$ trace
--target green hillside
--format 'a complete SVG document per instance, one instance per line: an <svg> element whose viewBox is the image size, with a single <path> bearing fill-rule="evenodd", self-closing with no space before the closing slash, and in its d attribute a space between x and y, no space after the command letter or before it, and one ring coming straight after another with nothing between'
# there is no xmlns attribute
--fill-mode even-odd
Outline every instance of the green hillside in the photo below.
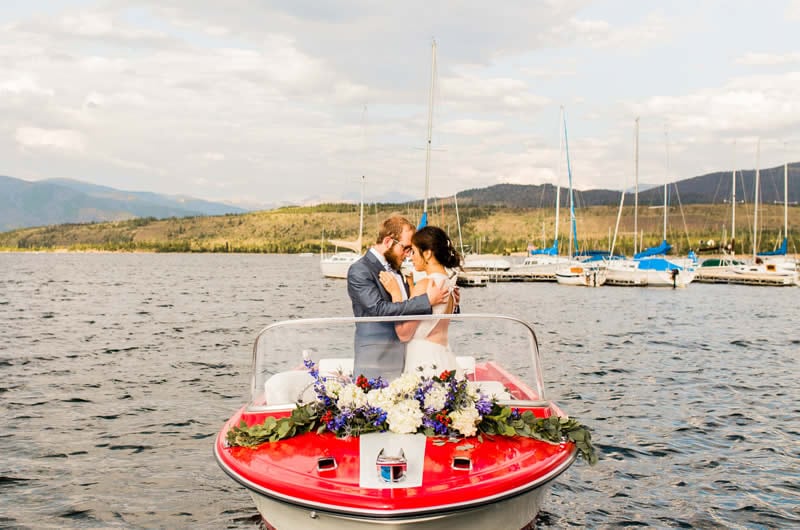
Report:
<svg viewBox="0 0 800 530"><path fill-rule="evenodd" d="M312 207L289 207L273 210L233 215L162 219L147 218L103 223L69 224L20 229L0 234L0 250L139 251L164 252L237 252L282 253L319 252L322 238L357 239L359 217L357 204L329 204ZM507 253L524 252L529 244L550 246L555 222L552 208L510 208L459 205L463 246L485 253ZM720 241L724 235L730 236L730 213L728 205L686 205L670 208L668 238L678 254L699 248L702 241ZM616 222L617 208L612 206L597 206L581 209L578 215L578 235L582 248L607 249ZM365 214L364 246L370 245L376 234L379 222L392 213L400 213L413 220L419 219L420 207L379 204L369 206ZM779 205L763 205L759 211L761 251L774 248L783 224L783 207ZM641 205L639 213L639 230L645 246L656 245L662 238L663 209ZM432 201L429 223L441 226L458 242L458 226L453 205ZM752 212L746 204L737 209L737 252L749 252L751 248ZM616 250L630 254L633 247L633 209L626 207L620 225ZM567 209L561 209L560 229L562 249L567 245L569 220ZM790 228L800 226L800 208L792 207L790 211ZM797 252L800 242L795 232L790 232L790 252ZM325 251L333 251L333 246L327 245Z"/></svg>

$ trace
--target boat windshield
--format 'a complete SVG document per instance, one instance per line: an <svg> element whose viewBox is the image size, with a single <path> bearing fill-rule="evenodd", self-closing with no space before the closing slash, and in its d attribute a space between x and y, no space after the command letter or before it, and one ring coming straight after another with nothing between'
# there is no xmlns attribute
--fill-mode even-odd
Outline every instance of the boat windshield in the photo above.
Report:
<svg viewBox="0 0 800 530"><path fill-rule="evenodd" d="M411 321L408 317L340 318L301 319L279 322L266 327L259 334L254 344L251 395L248 410L253 411L278 408L287 408L316 399L312 370L318 371L318 376L344 384L357 382L359 376L390 382L409 373L425 378L440 377L445 370L452 371L456 378L465 378L475 385L479 391L502 402L542 402L545 397L537 340L533 328L524 321L509 316L460 314L416 316ZM405 324L417 327L412 332L419 336L431 327L425 338L403 342L398 339L396 328ZM400 336L410 333L401 328Z"/></svg>

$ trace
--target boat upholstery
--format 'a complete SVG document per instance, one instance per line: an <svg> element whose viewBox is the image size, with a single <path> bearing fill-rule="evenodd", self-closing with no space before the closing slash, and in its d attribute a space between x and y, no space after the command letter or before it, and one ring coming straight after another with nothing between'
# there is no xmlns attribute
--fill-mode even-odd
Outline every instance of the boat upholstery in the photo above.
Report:
<svg viewBox="0 0 800 530"><path fill-rule="evenodd" d="M291 370L293 371L280 372L273 375L264 383L266 404L270 405L293 404L299 402L307 403L313 401L316 397L313 386L315 381L308 372L304 370Z"/></svg>
<svg viewBox="0 0 800 530"><path fill-rule="evenodd" d="M265 382L264 386L266 405L270 406L279 405L291 405L299 402L306 403L313 401L316 397L314 389L314 380L306 370L291 370L274 374ZM326 358L319 361L318 366L321 377L344 377L352 378L353 364L353 358ZM483 381L471 382L480 392L499 400L511 399L512 397L500 381ZM468 375L475 373L475 358L470 356L457 356L458 368Z"/></svg>

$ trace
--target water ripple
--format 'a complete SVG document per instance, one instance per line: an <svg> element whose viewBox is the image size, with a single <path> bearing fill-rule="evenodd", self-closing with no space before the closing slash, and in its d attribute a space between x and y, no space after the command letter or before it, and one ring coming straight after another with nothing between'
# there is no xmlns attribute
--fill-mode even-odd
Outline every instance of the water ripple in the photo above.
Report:
<svg viewBox="0 0 800 530"><path fill-rule="evenodd" d="M247 492L221 472L211 456L211 443L221 425L243 402L248 391L252 341L257 330L277 319L351 313L343 282L319 278L317 259L288 256L147 254L0 254L0 405L7 411L0 429L4 466L0 473L0 527L63 528L260 528L260 518ZM787 528L800 526L800 453L800 406L797 399L797 353L800 337L794 332L798 290L699 285L680 291L649 289L569 289L549 284L493 284L483 289L462 291L463 312L510 313L536 323L549 395L566 411L592 427L601 462L592 468L578 462L555 481L536 522L537 528Z"/></svg>

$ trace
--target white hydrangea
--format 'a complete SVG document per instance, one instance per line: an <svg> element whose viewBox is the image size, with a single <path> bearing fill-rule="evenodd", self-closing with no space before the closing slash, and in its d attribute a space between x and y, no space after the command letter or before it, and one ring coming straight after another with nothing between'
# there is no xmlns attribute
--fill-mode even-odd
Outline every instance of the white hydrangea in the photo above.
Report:
<svg viewBox="0 0 800 530"><path fill-rule="evenodd" d="M325 381L325 392L327 397L334 399L336 399L343 387L341 383L334 379L330 378Z"/></svg>
<svg viewBox="0 0 800 530"><path fill-rule="evenodd" d="M404 373L399 377L393 380L388 387L393 394L400 396L406 396L413 395L420 383L420 377L414 374L409 372L408 373Z"/></svg>
<svg viewBox="0 0 800 530"><path fill-rule="evenodd" d="M387 388L382 388L380 389L373 389L366 394L367 402L371 407L376 407L386 411L395 403L395 395Z"/></svg>
<svg viewBox="0 0 800 530"><path fill-rule="evenodd" d="M444 408L446 401L448 392L444 385L435 383L426 395L424 402L424 408L427 410L441 410Z"/></svg>
<svg viewBox="0 0 800 530"><path fill-rule="evenodd" d="M365 406L367 402L367 396L362 389L355 384L351 383L342 387L338 395L338 399L337 403L340 409L345 408L353 409Z"/></svg>
<svg viewBox="0 0 800 530"><path fill-rule="evenodd" d="M480 419L480 415L475 407L468 407L450 413L449 416L452 421L452 427L465 436L474 436L477 431L477 425Z"/></svg>
<svg viewBox="0 0 800 530"><path fill-rule="evenodd" d="M387 414L387 421L391 432L404 434L409 433L415 433L422 424L423 413L419 406L419 402L413 399L407 399L398 402L392 405L386 410Z"/></svg>

